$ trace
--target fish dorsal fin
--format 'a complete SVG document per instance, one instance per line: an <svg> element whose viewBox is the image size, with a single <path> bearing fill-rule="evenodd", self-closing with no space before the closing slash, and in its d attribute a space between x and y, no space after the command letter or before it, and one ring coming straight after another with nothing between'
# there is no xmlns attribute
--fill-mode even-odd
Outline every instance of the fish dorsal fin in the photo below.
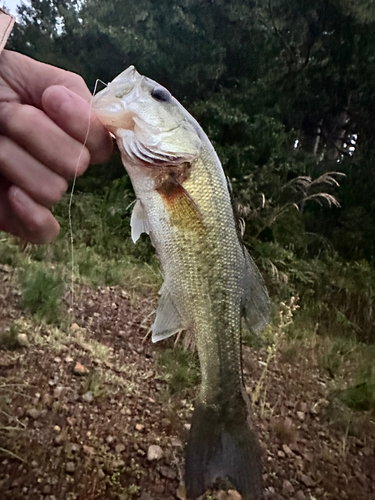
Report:
<svg viewBox="0 0 375 500"><path fill-rule="evenodd" d="M245 248L244 247L244 252L246 271L244 275L244 289L245 291L242 306L242 314L245 320L247 327L253 332L258 334L265 328L269 321L271 308L271 304L265 283L256 265Z"/></svg>
<svg viewBox="0 0 375 500"><path fill-rule="evenodd" d="M174 300L165 283L164 283L160 291L160 296L155 320L152 326L152 342L157 342L167 338L187 328L187 324L182 317L177 308Z"/></svg>
<svg viewBox="0 0 375 500"><path fill-rule="evenodd" d="M133 210L130 223L131 227L131 236L134 243L136 243L142 233L149 234L150 231L149 227L149 223L146 211L141 201L138 199L135 204Z"/></svg>

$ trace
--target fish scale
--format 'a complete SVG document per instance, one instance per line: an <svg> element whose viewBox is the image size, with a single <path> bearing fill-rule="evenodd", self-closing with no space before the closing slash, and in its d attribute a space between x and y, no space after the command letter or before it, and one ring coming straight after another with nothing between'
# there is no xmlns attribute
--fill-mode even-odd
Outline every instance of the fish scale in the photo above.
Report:
<svg viewBox="0 0 375 500"><path fill-rule="evenodd" d="M193 117L159 84L141 75L131 66L116 78L94 98L94 108L102 121L115 136L121 152L124 165L131 179L137 199L131 219L133 241L137 240L142 232L149 234L161 262L164 279L152 332L153 341L162 340L182 330L191 330L195 336L201 370L201 386L195 405L186 453L185 481L188 498L197 498L218 479L229 479L241 494L244 500L259 500L262 495L262 474L260 448L251 420L251 408L242 380L241 339L241 318L244 317L249 328L258 333L267 324L270 307L268 295L261 276L239 238L226 179L219 160L208 138Z"/></svg>

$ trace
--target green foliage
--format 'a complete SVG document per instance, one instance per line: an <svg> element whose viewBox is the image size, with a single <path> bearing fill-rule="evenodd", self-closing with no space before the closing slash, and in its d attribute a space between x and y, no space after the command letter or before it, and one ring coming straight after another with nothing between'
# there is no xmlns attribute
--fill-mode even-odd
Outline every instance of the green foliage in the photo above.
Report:
<svg viewBox="0 0 375 500"><path fill-rule="evenodd" d="M168 383L168 387L172 394L183 394L190 390L195 388L200 383L200 377L198 367L198 361L195 353L185 349L176 347L175 349L167 349L160 353L158 360L164 372L163 376Z"/></svg>
<svg viewBox="0 0 375 500"><path fill-rule="evenodd" d="M46 268L43 264L32 263L24 267L20 277L22 292L22 306L28 310L38 318L44 320L48 323L52 323L59 324L63 316L62 298L63 298L64 285L61 277L55 272Z"/></svg>

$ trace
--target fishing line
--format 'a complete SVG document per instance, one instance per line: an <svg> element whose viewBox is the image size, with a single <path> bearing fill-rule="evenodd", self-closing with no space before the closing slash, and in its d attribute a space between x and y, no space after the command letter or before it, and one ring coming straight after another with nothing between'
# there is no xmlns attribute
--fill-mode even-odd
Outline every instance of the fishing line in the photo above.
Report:
<svg viewBox="0 0 375 500"><path fill-rule="evenodd" d="M69 230L70 242L71 264L71 308L73 308L74 302L74 267L75 263L74 258L74 240L72 218L72 208L73 196L76 184L78 170L80 161L85 148L87 143L90 130L91 122L93 100L97 91L98 83L102 83L104 86L108 86L104 82L97 78L94 88L92 96L90 100L89 107L89 113L87 129L82 147L77 159L75 171L69 198L68 213Z"/></svg>

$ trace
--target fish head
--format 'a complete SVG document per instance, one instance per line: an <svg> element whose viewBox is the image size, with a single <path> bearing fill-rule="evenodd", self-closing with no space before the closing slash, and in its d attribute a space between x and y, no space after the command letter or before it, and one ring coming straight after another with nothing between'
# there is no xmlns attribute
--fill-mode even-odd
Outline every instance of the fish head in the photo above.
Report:
<svg viewBox="0 0 375 500"><path fill-rule="evenodd" d="M134 66L130 66L94 97L93 107L100 120L116 138L123 156L134 161L139 161L147 165L177 165L194 160L199 155L202 144L199 127L191 116L169 92L169 91L154 81L138 73Z"/></svg>

